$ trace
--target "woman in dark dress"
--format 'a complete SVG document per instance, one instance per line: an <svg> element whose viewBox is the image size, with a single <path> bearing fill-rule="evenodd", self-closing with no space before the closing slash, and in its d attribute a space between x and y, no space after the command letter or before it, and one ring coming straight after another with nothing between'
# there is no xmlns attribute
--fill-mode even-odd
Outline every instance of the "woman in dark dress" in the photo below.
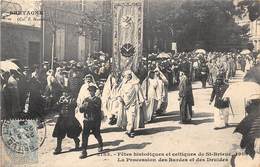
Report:
<svg viewBox="0 0 260 167"><path fill-rule="evenodd" d="M37 118L41 121L43 121L45 103L45 99L42 96L42 92L43 88L41 83L39 79L39 75L36 75L32 77L29 83L29 85L28 92L25 104L26 106L28 102L28 108L26 107L24 107L24 112L27 113L28 113L30 119L35 119Z"/></svg>
<svg viewBox="0 0 260 167"><path fill-rule="evenodd" d="M181 77L180 75L179 92L180 110L180 119L181 117L180 123L187 123L191 121L192 115L192 106L194 106L194 100L193 95L191 82L187 76L188 75L183 72L180 72Z"/></svg>

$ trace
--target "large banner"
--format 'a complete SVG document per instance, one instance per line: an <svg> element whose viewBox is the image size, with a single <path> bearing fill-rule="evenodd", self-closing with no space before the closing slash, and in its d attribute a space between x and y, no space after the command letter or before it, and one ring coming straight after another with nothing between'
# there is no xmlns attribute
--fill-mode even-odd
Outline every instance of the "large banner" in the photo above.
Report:
<svg viewBox="0 0 260 167"><path fill-rule="evenodd" d="M114 70L118 70L123 71L127 69L131 69L136 72L139 63L138 63L142 56L143 34L143 0L113 0L113 6L112 4L113 12L113 66Z"/></svg>

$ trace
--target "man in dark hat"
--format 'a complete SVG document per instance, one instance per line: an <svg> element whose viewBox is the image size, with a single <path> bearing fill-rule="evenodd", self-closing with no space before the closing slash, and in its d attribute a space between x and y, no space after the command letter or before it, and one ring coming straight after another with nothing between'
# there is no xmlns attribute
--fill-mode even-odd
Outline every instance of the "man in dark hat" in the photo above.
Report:
<svg viewBox="0 0 260 167"><path fill-rule="evenodd" d="M191 67L190 69L190 63L188 62L186 57L184 57L181 62L179 68L180 71L184 72L187 77L190 78L190 71Z"/></svg>
<svg viewBox="0 0 260 167"><path fill-rule="evenodd" d="M228 99L222 99L225 92L229 86L228 84L224 82L225 75L221 74L220 73L217 77L215 84L214 82L213 90L211 96L209 105L210 104L211 104L215 98L215 102L214 106L216 109L214 112L214 118L215 128L213 129L218 129L227 127L228 125L229 107L229 103Z"/></svg>
<svg viewBox="0 0 260 167"><path fill-rule="evenodd" d="M202 83L202 88L206 88L206 82L208 78L209 73L209 69L204 59L201 61L200 69L199 67L200 76L200 80Z"/></svg>
<svg viewBox="0 0 260 167"><path fill-rule="evenodd" d="M86 98L83 102L82 106L80 108L80 112L84 114L83 126L82 143L82 153L80 157L82 159L87 157L87 150L88 142L88 138L90 134L90 132L91 130L97 140L99 145L98 150L98 152L101 152L103 149L103 143L102 138L100 132L100 127L102 118L101 105L101 99L97 96L95 95L97 90L96 85L92 84L90 84L88 88L89 92L90 92L90 96Z"/></svg>
<svg viewBox="0 0 260 167"><path fill-rule="evenodd" d="M71 74L71 77L70 75L68 79L69 83L69 87L74 97L77 97L78 94L80 89L84 82L83 81L83 77L81 76L79 71L77 70L73 70Z"/></svg>
<svg viewBox="0 0 260 167"><path fill-rule="evenodd" d="M36 73L31 79L28 85L28 97L27 95L28 101L28 110L29 118L32 119L38 118L39 120L43 120L43 116L44 110L45 100L42 96L42 90L43 90L39 75Z"/></svg>
<svg viewBox="0 0 260 167"><path fill-rule="evenodd" d="M192 111L192 106L194 106L194 99L192 89L192 85L190 80L185 72L181 71L180 74L179 92L179 99L178 99L180 102L180 123L185 124L190 122L192 117L193 112Z"/></svg>
<svg viewBox="0 0 260 167"><path fill-rule="evenodd" d="M64 88L63 90L63 94L60 98L58 102L59 114L59 116L53 132L52 136L57 138L57 145L54 154L60 154L62 149L61 144L62 146L62 141L65 137L67 135L68 137L73 139L75 143L75 150L79 149L79 142L80 144L79 136L82 130L82 128L79 122L75 117L75 109L77 105L76 103L76 99L70 95L70 92L68 88Z"/></svg>

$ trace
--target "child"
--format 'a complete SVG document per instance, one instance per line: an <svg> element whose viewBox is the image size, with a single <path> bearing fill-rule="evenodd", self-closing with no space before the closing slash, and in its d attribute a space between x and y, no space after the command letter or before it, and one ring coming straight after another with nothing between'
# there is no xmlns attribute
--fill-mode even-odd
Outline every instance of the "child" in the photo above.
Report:
<svg viewBox="0 0 260 167"><path fill-rule="evenodd" d="M66 135L70 138L74 139L75 145L75 150L79 150L79 145L80 139L79 141L79 136L82 130L82 128L79 122L75 117L76 100L71 96L70 96L68 88L63 91L63 94L60 98L58 102L59 111L60 111L58 119L53 132L53 137L57 137L57 146L54 152L54 154L60 154L62 150L61 146L62 142L62 139L64 139Z"/></svg>
<svg viewBox="0 0 260 167"><path fill-rule="evenodd" d="M88 88L88 89L90 93L90 97L88 97L84 100L82 105L80 108L80 112L84 114L83 126L82 143L82 153L80 157L82 159L87 157L87 150L88 142L88 138L90 134L90 131L92 131L94 135L97 140L99 145L98 152L101 152L103 149L103 145L102 138L100 132L100 127L102 118L101 105L101 99L95 95L97 87L93 84L90 84Z"/></svg>

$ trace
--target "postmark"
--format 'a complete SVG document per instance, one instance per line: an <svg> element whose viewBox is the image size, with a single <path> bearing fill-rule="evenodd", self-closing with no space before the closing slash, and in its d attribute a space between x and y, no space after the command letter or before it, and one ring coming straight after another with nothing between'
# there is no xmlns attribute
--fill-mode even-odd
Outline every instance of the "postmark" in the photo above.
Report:
<svg viewBox="0 0 260 167"><path fill-rule="evenodd" d="M38 160L38 150L39 148L43 143L45 139L46 131L46 129L44 125L40 128L39 127L36 120L4 120L2 126L2 140L4 144L6 153L10 158L11 162L17 164L21 164L36 163Z"/></svg>

